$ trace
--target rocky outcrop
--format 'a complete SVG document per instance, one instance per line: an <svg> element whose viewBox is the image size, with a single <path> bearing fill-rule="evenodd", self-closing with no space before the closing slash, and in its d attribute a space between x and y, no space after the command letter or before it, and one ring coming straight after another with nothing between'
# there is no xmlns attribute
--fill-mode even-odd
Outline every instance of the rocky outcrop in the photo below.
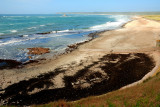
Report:
<svg viewBox="0 0 160 107"><path fill-rule="evenodd" d="M43 33L36 33L39 34L43 35L47 34L51 34L53 32L45 32Z"/></svg>
<svg viewBox="0 0 160 107"><path fill-rule="evenodd" d="M13 68L17 67L22 64L22 63L15 60L11 60L7 59L9 60L1 59L0 60L0 69Z"/></svg>
<svg viewBox="0 0 160 107"><path fill-rule="evenodd" d="M31 55L41 55L47 53L51 52L50 51L50 49L49 48L35 47L33 48L26 48L29 50L28 54Z"/></svg>

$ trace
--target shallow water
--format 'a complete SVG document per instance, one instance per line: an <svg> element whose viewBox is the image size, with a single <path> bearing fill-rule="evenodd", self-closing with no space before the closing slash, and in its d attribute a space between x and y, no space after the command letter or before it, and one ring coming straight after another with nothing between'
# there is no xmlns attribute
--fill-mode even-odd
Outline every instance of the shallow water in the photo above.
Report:
<svg viewBox="0 0 160 107"><path fill-rule="evenodd" d="M54 14L52 15L0 15L0 59L11 59L23 62L25 62L29 60L27 52L28 52L27 48L35 47L39 47L50 48L52 52L56 52L64 49L68 46L67 45L75 43L84 41L89 39L88 34L97 31L107 30L119 28L122 25L128 21L129 21L131 16L117 15L86 15L74 14L68 15L65 17L61 14ZM40 33L51 32L48 34L42 34ZM37 58L38 56L34 57Z"/></svg>

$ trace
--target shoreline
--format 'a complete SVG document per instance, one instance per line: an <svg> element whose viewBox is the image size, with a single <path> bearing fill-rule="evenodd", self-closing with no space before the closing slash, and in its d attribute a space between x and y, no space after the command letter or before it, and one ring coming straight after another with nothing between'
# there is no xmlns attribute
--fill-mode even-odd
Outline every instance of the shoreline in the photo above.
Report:
<svg viewBox="0 0 160 107"><path fill-rule="evenodd" d="M108 19L105 21L105 20L98 24L98 23L96 24L86 25L86 28L80 27L75 29L71 29L61 30L58 31L50 29L46 30L40 30L39 32L31 33L33 32L22 34L17 33L17 34L13 35L13 39L8 37L5 39L4 37L4 40L1 40L1 45L2 45L4 50L8 45L21 44L22 42L22 46L20 45L16 46L17 49L14 49L14 46L12 51L12 49L6 49L9 54L5 54L3 51L1 54L1 56L5 56L0 58L9 60L11 59L19 61L25 63L23 62L27 62L30 59L26 53L28 51L27 48L35 48L40 47L45 48L49 48L53 51L52 52L58 53L58 51L67 47L67 45L83 41L88 39L87 35L90 33L103 30L104 26L108 26L106 29L108 29L109 26L112 28L113 26L113 29L118 27L123 23L127 21L128 21L128 16L121 17L126 20L126 21L122 20L117 20L117 17L112 17L115 21L111 24ZM35 56L35 58L38 58L40 56ZM34 43L33 47L30 44ZM23 42L24 40L25 44L23 46ZM14 37L16 38L14 41ZM53 37L57 37L56 39ZM13 55L9 55L12 54L13 53L14 53ZM109 21L107 22L106 22L107 20ZM18 54L15 54L16 52ZM120 16L119 18L121 18ZM64 35L64 39L63 37ZM67 39L65 38L67 37ZM41 44L42 42L42 46ZM72 18L72 15L71 16ZM4 36L5 38L5 35ZM65 40L66 39L66 42ZM45 42L46 41L48 42ZM34 61L34 58L33 59Z"/></svg>
<svg viewBox="0 0 160 107"><path fill-rule="evenodd" d="M0 59L0 63L8 63L5 65L2 64L2 66L0 66L0 70L3 70L3 69L14 69L14 68L23 68L24 66L28 65L28 64L37 63L43 60L52 60L55 59L55 57L57 57L57 56L65 55L72 52L72 51L76 50L81 45L85 44L85 43L92 41L93 39L97 38L99 34L103 33L103 32L112 31L112 30L95 31L96 32L90 33L87 35L89 38L87 40L81 41L80 42L76 42L76 43L68 45L67 48L63 49L62 53L61 51L58 51L56 53L51 53L51 52L45 52L41 54L41 52L40 51L37 52L37 51L35 50L36 51L36 54L34 54L34 48L36 49L36 48L39 49L39 48L45 50L45 49L49 49L49 48L42 48L42 47L33 47L33 50L32 51L33 51L33 53L30 51L32 48L27 48L29 51L27 54L29 55L36 55L37 54L37 55L42 55L38 58L37 59L32 59L32 57L31 56L28 56L30 60L27 61L25 62L21 62L16 60L12 60L12 59ZM42 34L42 35L45 35L45 34L51 34L51 32L37 33L37 34ZM47 56L47 53L50 54L49 56L53 56L48 58L44 56ZM12 62L17 63L12 65ZM123 25L120 27L123 28ZM32 54L28 54L28 53L32 53ZM49 51L52 51L52 50L49 50ZM37 54L38 52L39 54ZM115 29L112 29L115 30ZM117 28L118 29L118 28ZM53 58L52 57L53 57Z"/></svg>
<svg viewBox="0 0 160 107"><path fill-rule="evenodd" d="M153 45L153 40L157 39L158 37L159 36L153 37L153 33L154 35L156 31L157 36L160 33L157 29L160 25L160 23L155 25L157 25L156 27L152 26L151 22L154 23L154 22L146 20L142 18L138 18L124 25L123 28L118 29L109 31L105 32L107 31L102 32L98 38L94 39L93 40L78 46L75 50L68 54L63 55L61 56L57 56L57 59L53 60L46 60L41 62L41 64L36 64L32 63L30 66L30 64L21 69L13 69L12 68L12 73L10 73L9 74L10 70L3 70L8 73L8 77L10 75L11 75L15 76L11 79L14 79L13 83L7 83L9 82L3 83L3 89L9 86L13 85L19 81L25 80L26 81L31 80L29 79L34 78L42 74L52 73L54 68L61 67L65 69L71 66L67 65L68 64L72 65L74 70L78 70L90 65L94 62L98 61L98 59L108 54L121 54L123 55L132 53L144 53L148 55L154 55L155 51L157 54L156 58L160 58L159 51L156 49L154 43ZM32 72L30 72L26 72L33 69L32 75L33 74L35 75L31 76L27 79L23 79L23 77L17 81L13 78L17 77L22 74L28 74ZM57 87L64 87L64 85L61 81L61 76L64 77L59 74L55 79L59 80L59 84L53 79L55 87L51 87L53 88ZM145 38L140 38L138 34L140 33L141 37L145 37L146 33L143 31L147 31L150 30L147 35L152 35L151 37L147 39L144 43L140 42ZM70 70L65 73L65 75L70 75L72 76L76 74ZM7 80L6 75L7 74L7 73L3 73L5 78L4 80ZM159 65L158 60L156 62L155 60L156 66ZM16 77L13 72L14 71L16 71L17 75ZM134 39L134 37L141 39L141 40ZM40 72L35 74L33 72L38 71ZM134 35L135 31L137 31L137 35ZM137 27L137 23L139 23L139 28ZM82 67L79 66L80 65L78 64L82 64ZM155 32L152 32L152 28L153 30ZM51 69L49 70L48 66ZM78 68L76 67L78 66L80 67ZM47 67L48 69L44 69ZM149 39L154 38L151 40ZM40 69L43 71L40 71ZM56 64L54 63L57 62ZM102 71L101 72L103 75ZM34 65L34 69L33 68Z"/></svg>
<svg viewBox="0 0 160 107"><path fill-rule="evenodd" d="M90 41L91 41L96 38L98 37L98 35L105 32L114 30L119 29L124 27L124 25L132 21L133 20L131 20L127 22L117 28L111 29L107 30L109 29L103 30L94 31L91 33L87 34L88 39L81 41L71 44L67 45L67 47L66 48L55 51L54 53L50 51L54 51L48 48L42 47L31 47L31 48L29 47L25 49L29 51L28 53L26 51L26 54L30 55L28 57L28 60L24 61L25 62L21 61L17 61L16 59L0 59L0 70L6 69L23 68L24 66L29 64L32 63L38 62L42 60L49 60L56 59L51 57L53 56L54 58L54 56L58 57L56 56L61 55L68 53L71 53L68 51L72 51L76 50L69 46L76 46L74 47L78 48L78 46ZM44 32L36 33L34 34L39 34L44 35L58 33L58 31L47 31L49 32ZM17 35L20 37L26 37L24 36L29 35L31 34L27 34L25 35ZM12 66L11 63L13 62L18 63ZM46 49L49 49L50 52L45 52ZM33 54L28 54L29 53L31 53L30 50L34 51L33 53ZM44 52L37 51L38 49L43 51L44 49ZM36 57L38 58L33 58L33 60L31 55L33 55L33 57ZM41 55L39 56L38 57L35 55ZM37 53L35 54L34 54L35 52ZM48 57L49 55L50 57Z"/></svg>

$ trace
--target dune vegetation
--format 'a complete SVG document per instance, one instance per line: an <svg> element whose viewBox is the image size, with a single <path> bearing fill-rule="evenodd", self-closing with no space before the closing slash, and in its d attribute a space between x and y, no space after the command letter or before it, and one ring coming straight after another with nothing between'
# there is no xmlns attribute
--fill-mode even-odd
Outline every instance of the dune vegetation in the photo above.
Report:
<svg viewBox="0 0 160 107"><path fill-rule="evenodd" d="M160 15L146 15L142 17L153 20L160 21Z"/></svg>

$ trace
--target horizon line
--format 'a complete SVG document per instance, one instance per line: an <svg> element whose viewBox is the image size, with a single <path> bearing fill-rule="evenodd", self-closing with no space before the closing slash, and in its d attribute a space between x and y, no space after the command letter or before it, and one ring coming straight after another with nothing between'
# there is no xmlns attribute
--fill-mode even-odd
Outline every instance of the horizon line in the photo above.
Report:
<svg viewBox="0 0 160 107"><path fill-rule="evenodd" d="M23 15L28 14L59 14L63 13L61 14L66 13L159 13L160 11L136 11L138 12L134 11L136 12L62 12L48 13L0 13L1 14L25 14Z"/></svg>
<svg viewBox="0 0 160 107"><path fill-rule="evenodd" d="M40 15L44 14L45 15L58 14L64 14L65 13L69 14L78 13L76 14L81 13L160 13L160 11L139 11L135 12L62 12L48 13L0 13L0 15L21 15L19 14L26 15Z"/></svg>

